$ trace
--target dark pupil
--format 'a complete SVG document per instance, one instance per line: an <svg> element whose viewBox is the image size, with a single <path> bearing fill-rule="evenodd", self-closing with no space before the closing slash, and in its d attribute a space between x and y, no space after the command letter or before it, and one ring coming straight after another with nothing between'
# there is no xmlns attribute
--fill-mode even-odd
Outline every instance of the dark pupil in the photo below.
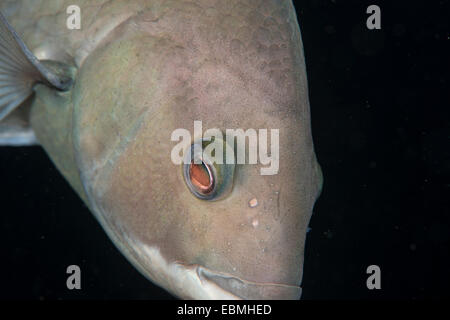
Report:
<svg viewBox="0 0 450 320"><path fill-rule="evenodd" d="M202 194L206 194L212 191L214 182L212 177L211 172L207 166L203 162L200 164L191 163L189 168L190 178L192 183Z"/></svg>

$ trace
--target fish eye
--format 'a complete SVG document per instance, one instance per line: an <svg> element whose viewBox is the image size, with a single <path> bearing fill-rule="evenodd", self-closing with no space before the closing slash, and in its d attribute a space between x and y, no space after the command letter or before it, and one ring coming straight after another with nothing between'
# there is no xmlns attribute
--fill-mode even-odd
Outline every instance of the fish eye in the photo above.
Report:
<svg viewBox="0 0 450 320"><path fill-rule="evenodd" d="M197 192L204 195L207 195L213 191L215 182L214 177L211 166L203 162L203 160L201 164L195 164L193 160L189 166L189 177L192 184L196 189Z"/></svg>
<svg viewBox="0 0 450 320"><path fill-rule="evenodd" d="M193 195L202 200L217 200L222 198L229 194L232 188L234 172L234 163L230 164L219 164L209 159L207 155L203 153L203 150L206 146L205 141L200 141L192 144L186 152L183 167L183 174L186 185ZM225 142L221 141L231 154L234 160L234 151L227 146Z"/></svg>

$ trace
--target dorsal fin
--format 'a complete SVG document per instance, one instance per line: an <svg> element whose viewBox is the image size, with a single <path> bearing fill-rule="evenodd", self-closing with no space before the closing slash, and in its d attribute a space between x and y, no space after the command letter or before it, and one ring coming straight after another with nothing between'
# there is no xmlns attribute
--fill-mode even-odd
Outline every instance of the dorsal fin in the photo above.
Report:
<svg viewBox="0 0 450 320"><path fill-rule="evenodd" d="M0 121L4 118L25 101L27 97L31 95L33 86L36 82L40 82L59 90L68 90L73 82L71 77L56 71L37 59L20 38L0 11Z"/></svg>

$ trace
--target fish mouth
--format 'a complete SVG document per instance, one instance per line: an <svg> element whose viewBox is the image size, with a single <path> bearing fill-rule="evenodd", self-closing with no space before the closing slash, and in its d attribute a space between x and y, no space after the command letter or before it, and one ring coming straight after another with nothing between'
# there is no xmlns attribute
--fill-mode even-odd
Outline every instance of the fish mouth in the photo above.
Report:
<svg viewBox="0 0 450 320"><path fill-rule="evenodd" d="M213 296L221 297L222 298L227 297L231 299L262 300L296 300L300 299L302 288L296 285L281 284L275 283L266 283L249 281L233 275L220 272L216 272L202 266L199 265L193 266L204 290L208 290Z"/></svg>
<svg viewBox="0 0 450 320"><path fill-rule="evenodd" d="M202 265L196 264L188 264L178 261L169 261L165 259L158 248L148 246L135 242L134 251L124 250L130 260L142 274L155 283L161 286L173 294L183 299L217 300L297 300L301 297L302 290L301 286L276 283L267 283L250 281L228 273L214 271Z"/></svg>

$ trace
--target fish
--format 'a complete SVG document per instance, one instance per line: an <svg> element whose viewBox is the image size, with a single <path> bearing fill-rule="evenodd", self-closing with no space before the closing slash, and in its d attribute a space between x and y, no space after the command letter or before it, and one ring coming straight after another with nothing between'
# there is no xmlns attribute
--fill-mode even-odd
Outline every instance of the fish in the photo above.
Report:
<svg viewBox="0 0 450 320"><path fill-rule="evenodd" d="M321 192L323 177L313 146L305 59L299 24L293 3L289 0L131 0L127 1L103 0L2 0L0 7L0 144L6 146L41 145L57 168L94 215L110 239L132 265L148 279L181 299L297 299L301 297L306 234L315 202ZM192 131L199 122L206 128L222 133L240 129L248 135L243 137L250 142L252 129L260 139L271 132L270 158L277 162L277 169L267 175L267 162L243 163L236 161L240 151L248 158L254 150L248 145L234 145L235 137L229 140L215 135L208 140L203 132L185 139L173 140L176 130ZM227 151L226 162L212 161L205 152L212 144L210 156L219 154L219 145ZM73 18L74 7L79 9L79 28L69 28L68 20ZM176 163L172 157L178 145L184 162ZM258 144L259 156L264 145Z"/></svg>

